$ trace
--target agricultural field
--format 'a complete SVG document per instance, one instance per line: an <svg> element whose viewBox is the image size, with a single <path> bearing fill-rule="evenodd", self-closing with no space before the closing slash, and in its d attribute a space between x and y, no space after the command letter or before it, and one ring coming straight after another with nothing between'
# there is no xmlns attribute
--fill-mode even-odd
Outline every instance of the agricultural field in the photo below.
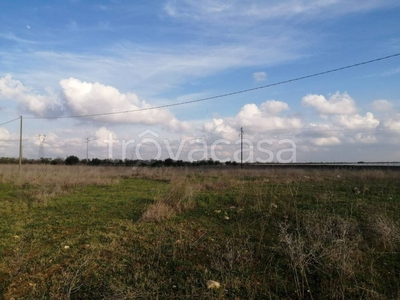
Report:
<svg viewBox="0 0 400 300"><path fill-rule="evenodd" d="M16 165L0 165L0 299L400 299L400 172L393 171L309 170L241 170L237 168L204 169L190 168L126 168L75 166L24 166L20 177Z"/></svg>

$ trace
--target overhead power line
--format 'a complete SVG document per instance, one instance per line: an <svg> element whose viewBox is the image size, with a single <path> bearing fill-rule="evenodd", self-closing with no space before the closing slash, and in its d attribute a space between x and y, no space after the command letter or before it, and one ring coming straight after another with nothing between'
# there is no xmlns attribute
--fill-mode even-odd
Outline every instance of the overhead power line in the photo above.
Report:
<svg viewBox="0 0 400 300"><path fill-rule="evenodd" d="M302 80L323 75L340 71L347 69L353 68L372 63L400 56L400 53L394 54L366 61L337 68L324 71L290 79L274 83L253 88L246 89L232 92L209 97L186 101L157 106L152 107L121 111L113 112L96 113L92 114L78 115L63 116L33 117L27 117L24 119L55 119L78 118L93 117L111 115L130 113L171 107L206 101L235 95L240 94L271 87L288 83Z"/></svg>
<svg viewBox="0 0 400 300"><path fill-rule="evenodd" d="M0 124L0 126L3 126L4 125L12 122L20 119L20 117L13 119L6 122Z"/></svg>

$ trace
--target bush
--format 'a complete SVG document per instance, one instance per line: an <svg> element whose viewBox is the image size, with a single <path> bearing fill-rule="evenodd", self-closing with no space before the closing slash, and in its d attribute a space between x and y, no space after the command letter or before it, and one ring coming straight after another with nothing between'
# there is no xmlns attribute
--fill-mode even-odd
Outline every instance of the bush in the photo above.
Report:
<svg viewBox="0 0 400 300"><path fill-rule="evenodd" d="M65 164L68 165L74 165L78 164L80 160L79 159L77 156L71 155L73 156L68 156L65 160Z"/></svg>

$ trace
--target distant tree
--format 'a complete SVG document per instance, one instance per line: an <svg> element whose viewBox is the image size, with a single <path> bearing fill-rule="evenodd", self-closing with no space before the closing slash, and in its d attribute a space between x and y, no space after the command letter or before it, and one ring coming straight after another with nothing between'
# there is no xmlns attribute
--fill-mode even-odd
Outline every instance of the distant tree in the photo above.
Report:
<svg viewBox="0 0 400 300"><path fill-rule="evenodd" d="M77 156L71 155L72 156L68 156L65 160L65 164L68 165L74 165L78 164L80 160L79 159Z"/></svg>
<svg viewBox="0 0 400 300"><path fill-rule="evenodd" d="M18 160L16 158L2 157L0 159L0 163L3 164L14 164L18 163Z"/></svg>
<svg viewBox="0 0 400 300"><path fill-rule="evenodd" d="M174 162L171 158L168 158L164 160L164 165L167 166L172 166Z"/></svg>
<svg viewBox="0 0 400 300"><path fill-rule="evenodd" d="M64 164L64 159L59 157L56 158L51 161L52 166L53 165L57 165Z"/></svg>
<svg viewBox="0 0 400 300"><path fill-rule="evenodd" d="M93 158L90 162L91 165L97 166L101 165L102 161L101 160L97 158Z"/></svg>
<svg viewBox="0 0 400 300"><path fill-rule="evenodd" d="M52 160L51 158L47 158L41 157L40 159L40 163L43 164L50 164Z"/></svg>

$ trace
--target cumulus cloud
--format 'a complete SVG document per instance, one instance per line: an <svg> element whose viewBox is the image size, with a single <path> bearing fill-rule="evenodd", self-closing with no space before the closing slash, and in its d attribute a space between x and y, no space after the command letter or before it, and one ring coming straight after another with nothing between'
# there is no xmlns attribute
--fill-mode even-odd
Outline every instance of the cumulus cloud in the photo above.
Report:
<svg viewBox="0 0 400 300"><path fill-rule="evenodd" d="M373 113L367 112L364 116L358 113L355 101L346 93L342 94L338 92L326 99L323 95L308 95L302 98L302 105L309 106L315 108L320 114L320 116L326 124L322 125L313 125L311 134L315 134L320 135L320 137L308 139L314 146L321 146L350 143L353 144L371 144L379 141L379 132L376 130L381 123L381 121L375 117ZM388 105L387 100L380 100L373 103L377 105Z"/></svg>
<svg viewBox="0 0 400 300"><path fill-rule="evenodd" d="M114 139L116 140L118 138L115 132L111 130L110 130L103 126L94 132L94 140L93 142L95 146L99 146L99 147L103 146L110 141Z"/></svg>
<svg viewBox="0 0 400 300"><path fill-rule="evenodd" d="M372 102L371 107L373 110L378 111L389 111L393 108L393 104L390 102L386 100L382 99L378 100L376 100Z"/></svg>
<svg viewBox="0 0 400 300"><path fill-rule="evenodd" d="M290 107L284 102L270 100L261 104L259 108L256 104L247 104L243 106L237 115L234 119L234 123L235 123L241 126L246 126L249 131L256 132L265 132L272 131L278 129L298 129L303 127L304 125L301 119L296 117L282 117L275 115L284 110Z"/></svg>
<svg viewBox="0 0 400 300"><path fill-rule="evenodd" d="M210 122L206 122L203 126L204 131L208 133L215 134L223 138L230 139L237 136L237 132L238 132L236 128L230 126L230 125L226 124L225 120L220 118L215 118Z"/></svg>
<svg viewBox="0 0 400 300"><path fill-rule="evenodd" d="M211 122L204 123L204 130L209 133L213 132L215 134L226 138L233 137L237 137L237 134L240 127L245 127L245 131L250 134L260 134L277 130L283 130L294 131L304 127L302 119L295 117L283 117L278 115L281 111L290 109L286 102L283 102L274 100L270 100L258 105L252 103L244 105L240 110L235 117L221 119L215 119Z"/></svg>
<svg viewBox="0 0 400 300"><path fill-rule="evenodd" d="M253 78L256 82L260 82L266 80L267 76L267 73L265 72L256 72L254 73L253 74Z"/></svg>
<svg viewBox="0 0 400 300"><path fill-rule="evenodd" d="M150 109L153 107L145 101L138 98L136 94L130 93L120 93L116 88L98 83L92 83L84 82L74 78L60 80L60 84L62 88L62 96L64 99L66 108L76 115L99 114L113 112L130 111L143 109L142 111L120 114L115 114L100 116L94 116L93 119L96 120L117 123L131 123L135 124L139 123L147 125L163 125L170 128L185 128L185 124L181 125L179 121L174 117L172 113L164 109Z"/></svg>
<svg viewBox="0 0 400 300"><path fill-rule="evenodd" d="M19 104L21 108L34 114L38 116L48 115L53 114L60 111L60 106L59 99L49 91L49 95L41 95L35 92L29 88L25 86L19 81L13 79L11 75L7 75L0 79L0 100L14 100Z"/></svg>
<svg viewBox="0 0 400 300"><path fill-rule="evenodd" d="M0 79L0 100L9 100L17 102L22 110L29 112L37 116L60 116L64 113L75 115L87 115L127 111L142 110L136 112L88 117L92 120L115 123L123 123L153 125L160 125L171 131L180 132L184 132L191 129L191 124L187 122L181 122L169 111L165 109L152 109L152 105L143 100L139 99L136 94L130 93L120 93L116 88L98 83L94 83L84 82L74 78L64 79L59 82L61 89L61 96L54 94L52 90L47 89L47 95L41 95L17 80L13 79L11 75L7 75Z"/></svg>
<svg viewBox="0 0 400 300"><path fill-rule="evenodd" d="M370 112L367 112L365 116L362 116L358 114L350 115L340 115L334 116L333 120L336 124L341 126L342 127L350 129L358 129L356 128L365 129L370 129L375 128L379 125L380 121L373 117L375 116Z"/></svg>
<svg viewBox="0 0 400 300"><path fill-rule="evenodd" d="M368 112L363 116L359 114L345 115L334 115L323 118L326 123L324 124L310 124L309 129L300 133L305 137L305 141L307 141L313 145L318 147L322 146L325 147L348 143L355 144L355 143L362 144L370 144L378 142L378 138L376 129L380 125L380 121L373 116L372 112Z"/></svg>
<svg viewBox="0 0 400 300"><path fill-rule="evenodd" d="M260 108L263 113L270 115L276 115L285 110L289 110L289 107L287 103L280 101L273 100L269 100L261 104Z"/></svg>
<svg viewBox="0 0 400 300"><path fill-rule="evenodd" d="M310 94L302 98L302 106L309 106L314 108L321 114L328 115L332 115L336 114L341 115L351 115L357 113L357 109L354 100L346 93L341 94L338 92L332 95L327 100L323 95Z"/></svg>
<svg viewBox="0 0 400 300"><path fill-rule="evenodd" d="M178 132L183 133L188 132L193 129L193 127L191 123L186 121L180 121L176 118L174 118L168 122L165 126L166 129L174 132Z"/></svg>
<svg viewBox="0 0 400 300"><path fill-rule="evenodd" d="M399 134L400 134L400 115L398 115L397 118L390 118L384 121L383 124L383 128L388 129Z"/></svg>

